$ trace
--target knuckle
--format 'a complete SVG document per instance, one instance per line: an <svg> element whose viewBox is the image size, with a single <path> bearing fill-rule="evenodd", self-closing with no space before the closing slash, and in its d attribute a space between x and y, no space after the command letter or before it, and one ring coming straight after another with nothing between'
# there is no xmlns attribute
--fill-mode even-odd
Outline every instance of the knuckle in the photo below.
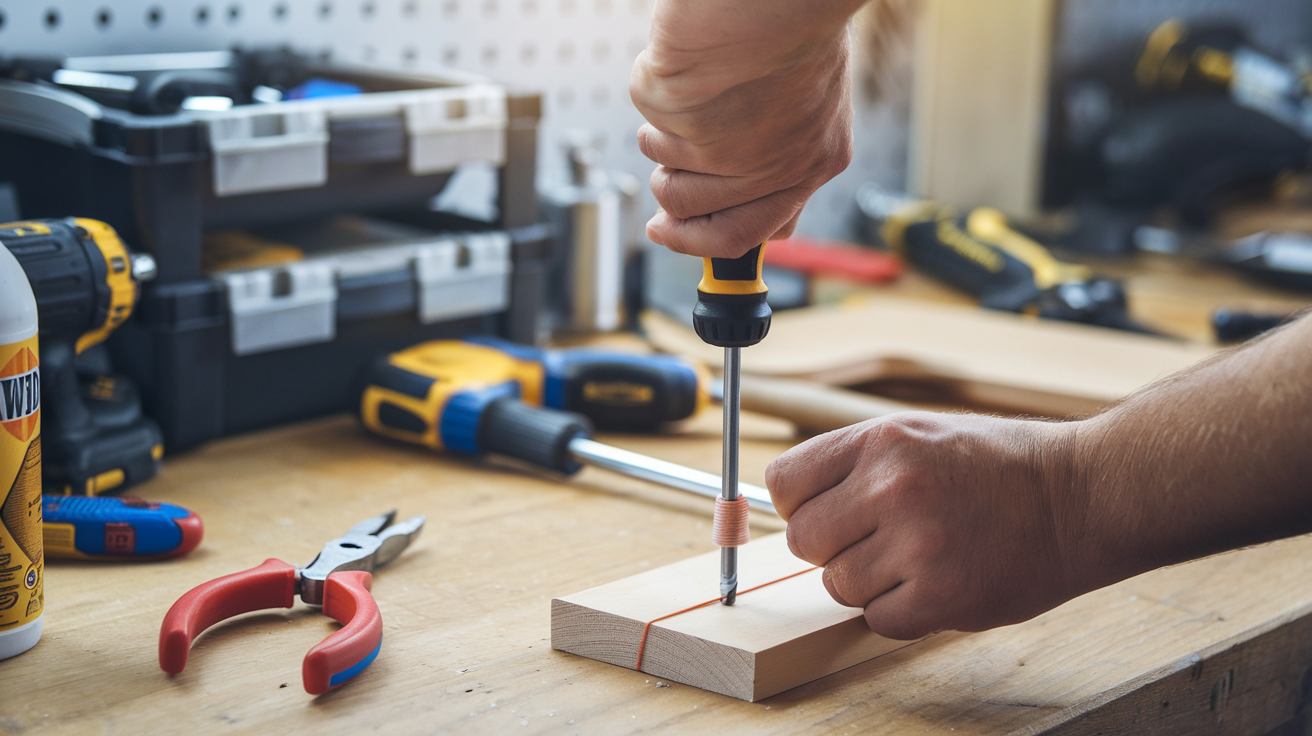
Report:
<svg viewBox="0 0 1312 736"><path fill-rule="evenodd" d="M825 574L829 576L830 583L834 591L851 605L862 606L869 600L862 595L859 575L851 565L842 560L832 562L825 567Z"/></svg>
<svg viewBox="0 0 1312 736"><path fill-rule="evenodd" d="M812 540L801 522L789 524L785 532L788 545L791 552L800 559L817 564L811 559L809 549Z"/></svg>

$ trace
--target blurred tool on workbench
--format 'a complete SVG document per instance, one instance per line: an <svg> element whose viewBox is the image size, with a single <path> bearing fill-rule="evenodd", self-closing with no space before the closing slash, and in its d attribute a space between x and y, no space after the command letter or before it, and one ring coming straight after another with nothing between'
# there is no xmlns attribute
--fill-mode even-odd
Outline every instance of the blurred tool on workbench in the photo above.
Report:
<svg viewBox="0 0 1312 736"><path fill-rule="evenodd" d="M1307 292L1312 290L1312 234L1286 231L1264 231L1230 241L1221 240L1212 235L1145 226L1135 229L1134 238L1138 250L1175 255L1208 261L1233 268L1247 275L1276 285Z"/></svg>
<svg viewBox="0 0 1312 736"><path fill-rule="evenodd" d="M23 267L35 295L40 322L41 393L43 409L43 483L49 491L65 494L94 495L140 483L157 475L163 451L160 429L152 420L142 416L136 394L123 377L95 375L79 380L78 356L104 341L130 317L137 302L141 283L153 277L155 266L150 255L129 253L113 228L96 220L71 218L64 220L22 221L0 225L0 239Z"/></svg>
<svg viewBox="0 0 1312 736"><path fill-rule="evenodd" d="M1219 307L1212 315L1212 324L1216 340L1222 344L1242 342L1288 322L1300 316L1302 312L1280 314L1258 313Z"/></svg>
<svg viewBox="0 0 1312 736"><path fill-rule="evenodd" d="M858 191L858 203L862 213L879 232L885 244L917 268L979 298L981 306L1004 311L1034 313L1041 317L1151 334L1156 333L1129 317L1125 293L1119 281L1095 278L1086 266L1061 262L1046 248L1013 228L1002 213L990 208L978 208L961 214L944 205L884 191L870 184Z"/></svg>
<svg viewBox="0 0 1312 736"><path fill-rule="evenodd" d="M138 310L106 343L115 368L136 381L146 414L159 423L167 450L180 451L221 436L349 409L350 384L369 357L424 340L494 333L530 342L538 338L551 229L540 219L534 181L540 98L473 75L397 71L339 63L317 55L273 49L201 52L9 60L0 85L0 181L11 182L26 217L84 216L104 221L155 258L159 275L143 290ZM434 211L434 200L465 165L484 166L496 176L490 221L479 221ZM232 255L256 242L277 244L278 258L240 261ZM324 233L353 229L357 242L330 241Z"/></svg>
<svg viewBox="0 0 1312 736"><path fill-rule="evenodd" d="M765 265L788 269L810 276L824 276L870 284L885 284L896 280L902 273L902 262L894 256L877 250L843 243L820 241L796 236L783 240L771 241L765 253Z"/></svg>
<svg viewBox="0 0 1312 736"><path fill-rule="evenodd" d="M625 322L625 265L639 253L637 242L637 199L640 189L639 181L632 174L602 169L602 141L594 134L580 129L566 132L562 143L567 181L548 183L541 191L544 212L554 227L558 252L554 254L548 301L552 315L552 330L574 333L607 332L619 329Z"/></svg>
<svg viewBox="0 0 1312 736"><path fill-rule="evenodd" d="M1049 208L1075 203L1080 222L1065 246L1112 255L1131 251L1133 227L1166 212L1187 228L1205 228L1223 205L1240 199L1265 196L1290 172L1306 171L1312 151L1312 89L1305 69L1260 49L1240 26L1215 24L1191 29L1178 19L1160 24L1133 58L1118 59L1069 74L1057 106L1049 146L1045 203Z"/></svg>
<svg viewBox="0 0 1312 736"><path fill-rule="evenodd" d="M632 417L624 420L626 396L659 395L666 406L641 404L631 407L651 423L689 417L706 395L698 391L698 374L688 365L672 358L602 357L585 351L544 353L527 348L472 342L433 342L377 359L361 375L357 406L361 423L373 433L438 450L465 455L498 454L571 476L588 464L705 496L718 496L722 484L719 477L591 441L592 424L587 416L553 407L566 407L591 412L606 422L634 426ZM742 490L758 508L772 509L767 490L745 485ZM594 395L587 396L588 383L594 384Z"/></svg>
<svg viewBox="0 0 1312 736"><path fill-rule="evenodd" d="M344 625L306 653L302 668L304 689L310 694L319 695L361 674L380 653L383 629L382 618L371 592L372 571L393 561L416 539L427 518L421 515L395 524L396 510L354 524L347 533L325 545L309 566L295 567L273 557L257 567L200 584L178 599L168 611L161 626L158 649L160 668L173 675L184 671L192 641L211 625L242 613L271 608L291 608L298 593L306 604L322 607L322 613Z"/></svg>
<svg viewBox="0 0 1312 736"><path fill-rule="evenodd" d="M670 424L690 418L710 404L722 400L722 384L713 380L704 365L671 355L630 353L591 348L545 350L492 337L474 337L459 341L437 341L423 343L388 356L385 361L433 376L449 373L476 376L490 383L512 380L518 383L519 398L527 404L581 414L601 429L645 432L662 431ZM863 420L911 408L905 405L807 381L743 376L741 408L788 420L805 432L825 432Z"/></svg>
<svg viewBox="0 0 1312 736"><path fill-rule="evenodd" d="M174 504L119 497L76 497L45 495L42 499L43 534L45 553L48 558L89 559L116 561L144 561L185 556L200 544L203 534L203 522L194 512Z"/></svg>

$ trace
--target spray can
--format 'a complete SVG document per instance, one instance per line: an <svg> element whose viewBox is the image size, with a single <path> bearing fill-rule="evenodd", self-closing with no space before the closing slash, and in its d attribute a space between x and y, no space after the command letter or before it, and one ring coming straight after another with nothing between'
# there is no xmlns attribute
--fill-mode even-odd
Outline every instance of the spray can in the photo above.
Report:
<svg viewBox="0 0 1312 736"><path fill-rule="evenodd" d="M13 255L0 242L0 660L20 654L34 646L41 637L43 609L43 573L40 418L40 376L38 368L38 330L36 301L25 273Z"/></svg>

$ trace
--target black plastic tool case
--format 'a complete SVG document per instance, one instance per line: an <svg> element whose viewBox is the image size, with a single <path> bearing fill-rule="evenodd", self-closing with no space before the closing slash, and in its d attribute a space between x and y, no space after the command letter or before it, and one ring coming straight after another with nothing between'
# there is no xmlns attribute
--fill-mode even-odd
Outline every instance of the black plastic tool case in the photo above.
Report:
<svg viewBox="0 0 1312 736"><path fill-rule="evenodd" d="M366 90L361 96L234 106L229 110L143 116L108 107L52 84L0 80L0 181L13 182L25 218L80 216L103 220L114 226L132 247L155 255L159 276L146 286L134 317L109 342L115 366L139 382L146 410L163 428L167 452L179 451L216 437L348 409L351 383L365 360L428 339L494 332L524 342L536 341L551 234L539 221L534 182L539 95L514 93L488 82L307 62L313 75L349 82ZM418 262L364 274L330 273L335 313L319 340L292 340L288 346L238 352L232 283L201 271L202 238L205 232L256 227L344 213L400 218L454 238L461 253L493 236L506 260L505 300L495 312L433 320L417 309ZM498 168L497 223L483 223L427 211L457 166L470 161L489 161ZM257 278L274 285L264 295L271 305L296 293L298 279L275 266Z"/></svg>

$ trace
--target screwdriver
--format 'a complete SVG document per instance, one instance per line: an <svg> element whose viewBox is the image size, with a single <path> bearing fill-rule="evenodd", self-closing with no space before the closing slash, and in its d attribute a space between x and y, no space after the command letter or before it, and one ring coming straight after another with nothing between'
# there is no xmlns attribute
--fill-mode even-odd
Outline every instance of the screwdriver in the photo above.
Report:
<svg viewBox="0 0 1312 736"><path fill-rule="evenodd" d="M773 314L766 300L768 290L762 276L765 243L761 243L742 256L733 259L703 258L703 277L697 288L698 298L693 313L694 330L705 343L724 348L723 393L723 445L721 498L728 503L739 498L739 427L741 396L741 348L757 344L767 335ZM720 597L723 604L729 606L735 604L738 584L737 546L722 546L721 552Z"/></svg>

